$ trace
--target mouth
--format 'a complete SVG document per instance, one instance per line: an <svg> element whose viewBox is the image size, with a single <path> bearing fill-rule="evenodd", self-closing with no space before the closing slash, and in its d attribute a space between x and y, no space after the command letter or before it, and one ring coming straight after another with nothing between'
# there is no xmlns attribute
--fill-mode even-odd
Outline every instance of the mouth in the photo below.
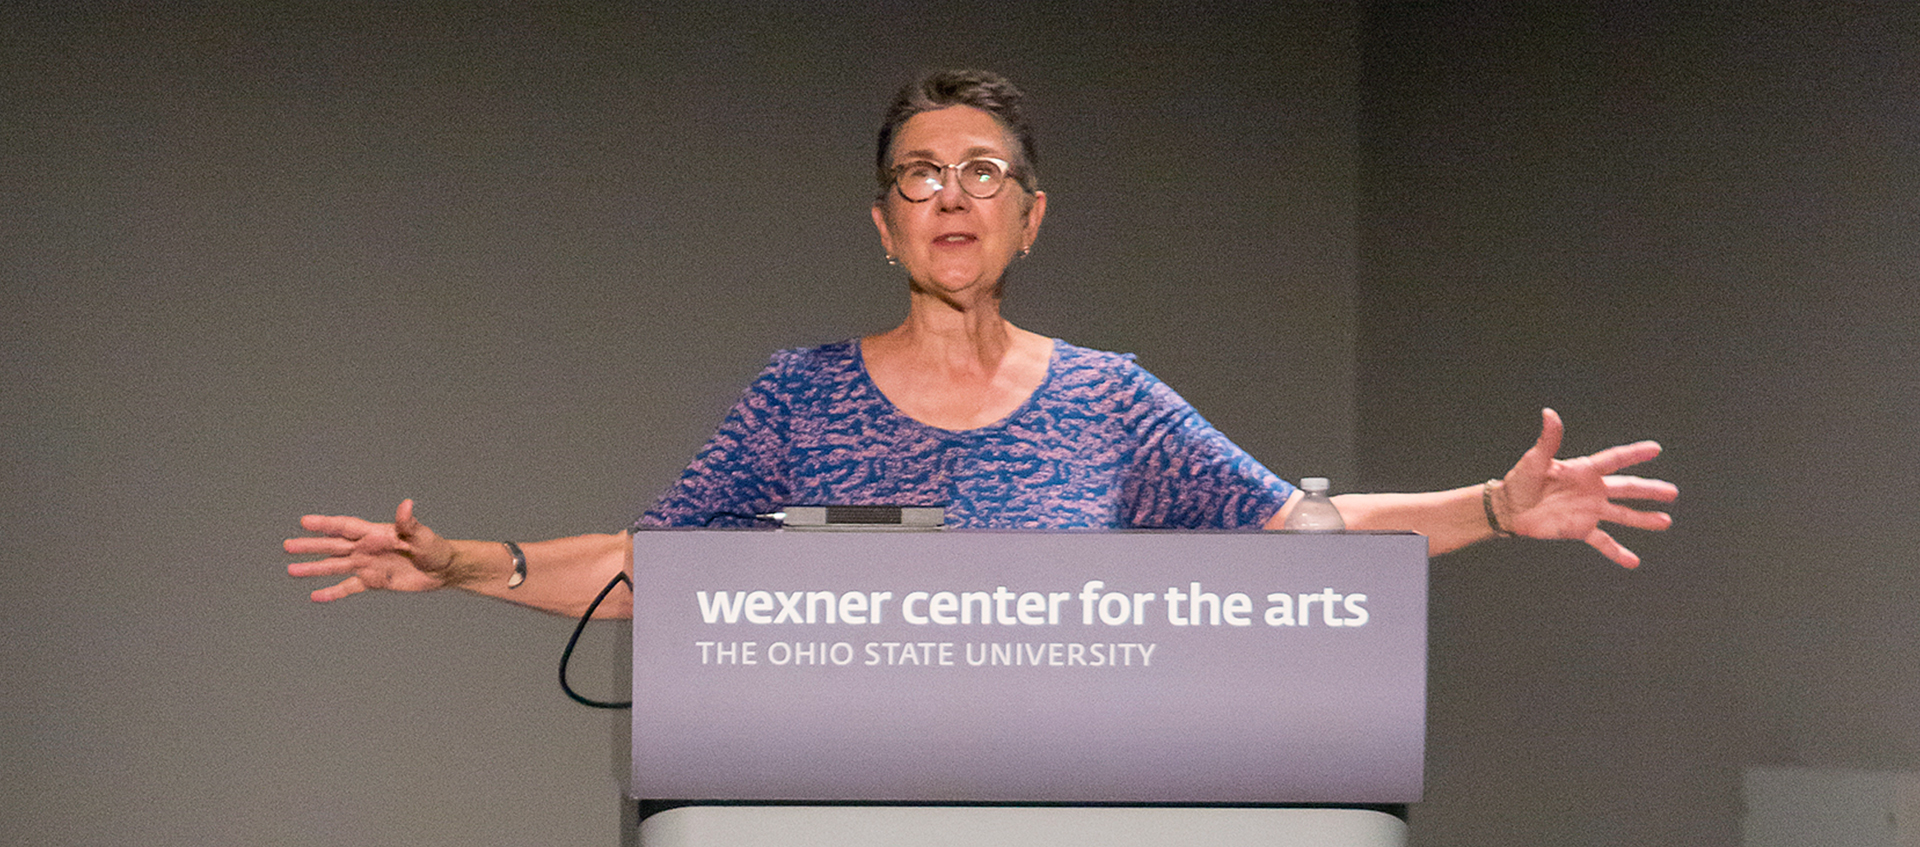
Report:
<svg viewBox="0 0 1920 847"><path fill-rule="evenodd" d="M973 234L960 232L942 234L933 239L933 243L937 246L962 246L974 243L978 240Z"/></svg>

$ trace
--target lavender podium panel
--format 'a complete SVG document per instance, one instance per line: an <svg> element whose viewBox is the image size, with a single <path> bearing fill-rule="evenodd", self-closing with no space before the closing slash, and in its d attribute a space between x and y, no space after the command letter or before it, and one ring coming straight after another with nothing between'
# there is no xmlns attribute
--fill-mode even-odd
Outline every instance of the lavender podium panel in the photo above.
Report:
<svg viewBox="0 0 1920 847"><path fill-rule="evenodd" d="M1398 532L1337 534L1132 532L849 532L660 530L635 534L633 795L641 798L830 801L1409 803L1421 795L1425 729L1426 539Z"/></svg>

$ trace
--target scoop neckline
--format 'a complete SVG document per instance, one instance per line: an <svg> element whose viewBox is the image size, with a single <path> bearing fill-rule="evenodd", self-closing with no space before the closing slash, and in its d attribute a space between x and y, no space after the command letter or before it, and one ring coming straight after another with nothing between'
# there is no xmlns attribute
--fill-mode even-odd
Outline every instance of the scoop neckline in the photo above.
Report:
<svg viewBox="0 0 1920 847"><path fill-rule="evenodd" d="M919 420L900 409L875 382L866 366L861 337L851 339L853 361L859 378L881 401L889 413L924 429L951 435L964 435L1005 429L1011 422L1025 413L1037 403L1037 398L1050 387L1056 378L1064 341L1056 337L1050 338L1051 346L1045 375L1040 383L1010 413L991 423L970 429L948 429Z"/></svg>

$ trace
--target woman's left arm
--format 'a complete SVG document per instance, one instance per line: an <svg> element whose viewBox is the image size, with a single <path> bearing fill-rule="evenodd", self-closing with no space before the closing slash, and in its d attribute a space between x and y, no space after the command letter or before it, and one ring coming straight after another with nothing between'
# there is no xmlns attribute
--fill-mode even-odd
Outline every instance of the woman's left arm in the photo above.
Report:
<svg viewBox="0 0 1920 847"><path fill-rule="evenodd" d="M1664 530L1673 523L1666 512L1635 509L1614 501L1621 500L1673 502L1679 489L1670 482L1616 474L1619 470L1650 460L1660 454L1661 447L1651 440L1613 447L1589 455L1563 460L1555 458L1565 430L1558 414L1545 408L1540 438L1500 480L1450 490L1410 494L1348 494L1333 498L1349 529L1384 529L1414 531L1428 536L1430 555L1438 555L1497 535L1493 521L1510 534L1534 538L1582 540L1622 567L1635 568L1641 560L1599 525L1603 522L1649 530ZM1278 529L1293 505L1291 501L1267 526Z"/></svg>

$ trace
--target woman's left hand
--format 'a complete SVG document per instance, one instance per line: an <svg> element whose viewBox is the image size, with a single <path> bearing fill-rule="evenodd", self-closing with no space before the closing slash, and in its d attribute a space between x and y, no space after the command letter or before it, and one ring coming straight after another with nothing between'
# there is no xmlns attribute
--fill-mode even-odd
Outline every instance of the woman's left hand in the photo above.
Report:
<svg viewBox="0 0 1920 847"><path fill-rule="evenodd" d="M1638 556L1615 540L1600 524L1604 522L1648 530L1664 530L1673 523L1666 512L1635 509L1615 502L1621 500L1672 502L1679 496L1677 486L1662 480L1615 474L1619 470L1653 459L1661 453L1661 446L1651 440L1613 447L1589 455L1563 460L1555 458L1565 427L1553 409L1543 409L1541 434L1494 490L1494 506L1502 527L1514 534L1533 538L1582 540L1622 567L1633 568L1641 562Z"/></svg>

